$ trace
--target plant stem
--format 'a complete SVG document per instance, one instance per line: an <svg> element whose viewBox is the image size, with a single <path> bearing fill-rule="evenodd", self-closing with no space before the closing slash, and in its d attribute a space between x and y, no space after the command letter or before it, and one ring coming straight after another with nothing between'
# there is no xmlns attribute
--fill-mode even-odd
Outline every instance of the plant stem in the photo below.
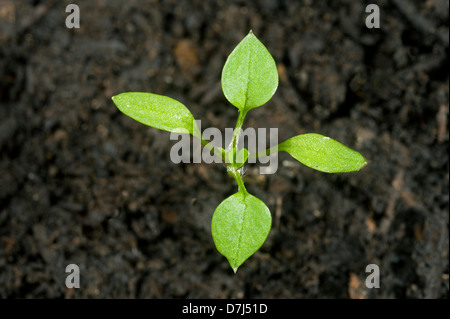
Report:
<svg viewBox="0 0 450 319"><path fill-rule="evenodd" d="M237 122L235 128L233 132L233 135L230 143L226 150L227 151L229 151L236 147L238 143L242 128L245 117L247 113L247 112L245 109L244 111L240 111L239 114Z"/></svg>
<svg viewBox="0 0 450 319"><path fill-rule="evenodd" d="M225 153L229 152L233 152L233 149L237 148L237 147L242 129L243 123L247 112L248 111L244 110L239 112L238 120L237 121L230 144L228 146L225 151ZM227 170L233 177L236 181L238 185L240 191L246 196L248 193L245 187L243 180L241 176L241 170L237 169L231 165L227 163Z"/></svg>
<svg viewBox="0 0 450 319"><path fill-rule="evenodd" d="M248 193L245 187L243 180L239 171L233 167L229 167L228 170L234 178L236 181L239 187L239 190L241 193L242 191L245 197Z"/></svg>

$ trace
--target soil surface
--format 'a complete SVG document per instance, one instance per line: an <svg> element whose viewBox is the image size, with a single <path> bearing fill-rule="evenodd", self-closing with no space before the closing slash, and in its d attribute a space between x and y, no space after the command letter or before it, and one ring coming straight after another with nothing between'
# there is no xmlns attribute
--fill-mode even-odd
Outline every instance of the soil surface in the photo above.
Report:
<svg viewBox="0 0 450 319"><path fill-rule="evenodd" d="M449 104L449 4L447 0L414 1L380 0L380 28L366 28L366 5L359 1L182 1L125 1L113 0L77 1L1 0L0 11L0 298L449 298L449 156L448 114ZM229 53L251 29L266 46L277 63L280 81L276 95L264 106L249 112L244 127L278 128L279 142L301 133L314 132L329 136L360 152L369 162L359 173L327 174L307 168L285 153L280 154L277 173L261 176L257 164L247 164L245 178L248 191L264 201L273 215L273 225L265 245L234 274L226 259L215 249L209 223L218 204L238 189L221 164L172 164L170 133L144 126L121 113L110 100L113 95L128 91L154 92L172 97L187 105L203 127L233 128L239 113L223 96L219 82L223 65ZM80 28L67 29L65 8L70 3L80 5ZM79 265L81 289L66 289L66 265ZM366 288L366 266L375 263L380 270L380 288Z"/></svg>

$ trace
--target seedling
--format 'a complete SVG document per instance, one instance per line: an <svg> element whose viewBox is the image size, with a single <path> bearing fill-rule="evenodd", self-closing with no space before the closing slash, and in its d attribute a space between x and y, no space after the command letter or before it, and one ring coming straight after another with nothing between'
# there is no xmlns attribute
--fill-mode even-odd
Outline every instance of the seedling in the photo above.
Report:
<svg viewBox="0 0 450 319"><path fill-rule="evenodd" d="M279 151L284 151L303 164L318 171L333 173L358 171L367 163L361 154L328 137L318 134L302 134L291 138L274 147L250 154L246 148L238 149L238 143L245 117L250 110L261 106L271 99L278 86L278 73L274 59L257 37L251 32L241 41L228 57L223 69L221 81L223 92L227 100L240 111L230 144L224 149L204 140L192 114L182 103L168 97L150 93L132 92L123 93L112 97L113 101L120 111L139 122L165 131L190 134L199 139L200 143L222 159L226 166L228 174L234 178L238 186L238 191L219 204L212 217L211 229L213 240L218 251L226 257L234 272L263 245L270 231L272 220L268 207L259 199L248 192L243 181L243 164L249 159L267 156Z"/></svg>

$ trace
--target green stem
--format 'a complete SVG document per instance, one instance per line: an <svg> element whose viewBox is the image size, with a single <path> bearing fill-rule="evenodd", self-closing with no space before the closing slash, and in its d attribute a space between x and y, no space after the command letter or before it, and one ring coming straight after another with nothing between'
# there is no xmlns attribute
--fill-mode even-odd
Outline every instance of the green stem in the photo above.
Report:
<svg viewBox="0 0 450 319"><path fill-rule="evenodd" d="M248 111L244 110L239 112L238 119L230 143L224 152L233 152L233 149L237 148L237 147L242 129L243 123L247 112ZM235 167L231 164L227 164L227 170L229 174L233 176L237 183L239 188L239 192L242 192L245 197L248 193L245 187L241 174L240 170Z"/></svg>
<svg viewBox="0 0 450 319"><path fill-rule="evenodd" d="M226 150L227 151L229 151L236 147L238 143L242 128L245 117L247 113L247 111L243 110L245 111L240 111L239 114L237 122L234 130L233 133L232 139L229 145Z"/></svg>
<svg viewBox="0 0 450 319"><path fill-rule="evenodd" d="M234 168L229 168L228 171L229 171L236 181L239 187L239 192L242 192L245 197L248 193L245 187L243 180L239 171Z"/></svg>

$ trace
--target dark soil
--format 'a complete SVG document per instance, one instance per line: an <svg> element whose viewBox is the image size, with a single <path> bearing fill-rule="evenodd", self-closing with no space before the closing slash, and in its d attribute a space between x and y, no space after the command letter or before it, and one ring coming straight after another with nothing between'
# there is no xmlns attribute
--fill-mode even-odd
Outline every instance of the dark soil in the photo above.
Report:
<svg viewBox="0 0 450 319"><path fill-rule="evenodd" d="M448 250L449 246L449 147L448 124L449 94L449 3L445 0L415 1L377 1L381 11L381 29L368 29L365 25L365 4L358 1L179 1L122 1L116 0L76 1L81 11L81 29L66 29L66 5L75 1L1 0L0 11L0 297L5 298L334 298L449 298ZM234 274L226 259L216 251L210 232L211 216L219 203L238 189L221 164L172 164L169 155L172 144L168 133L144 126L122 114L110 100L113 95L128 91L154 92L175 98L188 106L196 118L202 120L202 127L234 127L238 112L223 96L220 85L221 71L227 55L251 29L274 56L280 75L279 89L268 104L249 113L245 126L278 128L280 142L299 133L314 132L329 136L362 153L369 163L359 173L327 174L306 168L285 153L281 154L277 173L259 176L257 164L248 165L245 180L249 191L264 201L273 214L273 227L263 247ZM81 289L66 289L66 265L78 264L81 276ZM379 265L381 288L367 289L365 284L367 264Z"/></svg>

